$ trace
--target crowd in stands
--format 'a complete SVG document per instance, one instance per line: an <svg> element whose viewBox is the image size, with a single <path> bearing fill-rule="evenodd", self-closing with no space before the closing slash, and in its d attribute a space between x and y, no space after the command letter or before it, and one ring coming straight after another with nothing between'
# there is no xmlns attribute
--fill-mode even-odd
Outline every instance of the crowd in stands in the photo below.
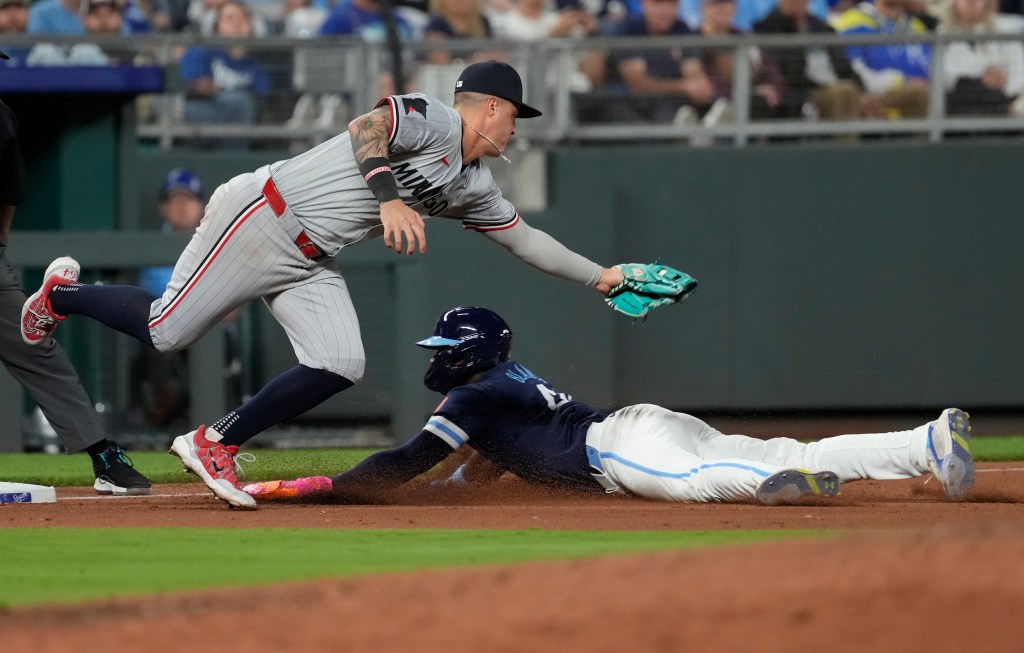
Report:
<svg viewBox="0 0 1024 653"><path fill-rule="evenodd" d="M932 32L964 35L942 54L948 113L1024 116L1024 46L1021 41L978 41L977 34L1024 34L1022 0L583 0L400 0L395 8L393 33L403 42L431 44L407 62L411 75L405 90L438 91L429 79L448 81L447 68L504 56L501 43L482 48L480 42L586 38L589 46L579 51L571 85L579 118L596 122L644 121L682 124L718 124L733 119L734 49L706 46L704 39L745 34L917 35ZM308 39L354 36L383 43L389 34L381 0L34 0L0 0L0 33L57 34L134 34L150 32L184 32L235 38L275 35ZM871 45L853 43L844 47L748 48L751 84L749 110L751 120L788 119L840 120L921 117L927 115L930 56L928 43ZM261 99L270 93L272 82L264 63L241 48L197 46L180 53L180 73L185 95L183 119L191 123L259 123ZM69 45L38 42L29 49L9 48L10 65L101 65L118 62L118 57L87 43ZM636 37L695 34L683 47L609 49L601 45L601 37ZM386 77L378 89L384 94L395 89Z"/></svg>

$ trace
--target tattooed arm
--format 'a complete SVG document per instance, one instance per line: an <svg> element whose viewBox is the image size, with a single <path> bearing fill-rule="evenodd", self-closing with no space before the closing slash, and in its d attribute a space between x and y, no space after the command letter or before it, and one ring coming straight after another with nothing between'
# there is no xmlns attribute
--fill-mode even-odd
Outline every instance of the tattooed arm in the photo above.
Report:
<svg viewBox="0 0 1024 653"><path fill-rule="evenodd" d="M407 206L399 197L397 182L391 171L388 155L388 145L389 135L392 127L390 109L385 105L351 121L348 128L354 156L364 180L380 204L381 221L384 227L384 244L399 253L413 254L417 248L421 254L427 251L423 220L419 213Z"/></svg>

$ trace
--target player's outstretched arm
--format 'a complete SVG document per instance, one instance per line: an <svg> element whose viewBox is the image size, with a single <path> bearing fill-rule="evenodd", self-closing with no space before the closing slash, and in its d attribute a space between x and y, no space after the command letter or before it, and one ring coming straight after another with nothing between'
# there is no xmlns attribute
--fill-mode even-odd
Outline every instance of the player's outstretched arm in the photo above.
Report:
<svg viewBox="0 0 1024 653"><path fill-rule="evenodd" d="M417 436L399 447L375 453L347 472L331 477L333 498L340 501L361 502L399 486L434 467L452 453L453 449L445 442L433 434L422 430Z"/></svg>
<svg viewBox="0 0 1024 653"><path fill-rule="evenodd" d="M258 500L299 500L334 503L357 504L386 502L388 492L435 466L454 451L449 445L429 432L424 431L400 447L375 453L350 470L330 478L322 476L304 477L293 480L281 480L265 481L247 484L241 489Z"/></svg>
<svg viewBox="0 0 1024 653"><path fill-rule="evenodd" d="M593 287L605 294L622 281L621 272L613 268L605 268L581 255L574 252L543 231L530 227L521 218L510 228L480 232L531 266L558 277Z"/></svg>
<svg viewBox="0 0 1024 653"><path fill-rule="evenodd" d="M419 213L404 204L399 195L397 182L392 172L388 155L388 142L393 125L389 108L385 105L351 121L348 128L355 160L364 179L380 205L381 221L384 227L383 241L387 247L411 255L417 250L421 253L426 252L426 241L423 220Z"/></svg>

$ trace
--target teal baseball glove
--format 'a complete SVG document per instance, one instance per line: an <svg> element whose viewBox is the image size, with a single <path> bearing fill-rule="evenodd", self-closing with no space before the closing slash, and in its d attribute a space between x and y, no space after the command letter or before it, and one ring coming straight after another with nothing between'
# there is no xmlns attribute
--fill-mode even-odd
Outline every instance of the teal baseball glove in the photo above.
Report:
<svg viewBox="0 0 1024 653"><path fill-rule="evenodd" d="M644 318L653 309L685 300L697 288L697 281L685 273L669 266L656 262L650 263L635 263L621 264L616 266L623 274L623 281L609 292L605 300L613 309L634 318Z"/></svg>

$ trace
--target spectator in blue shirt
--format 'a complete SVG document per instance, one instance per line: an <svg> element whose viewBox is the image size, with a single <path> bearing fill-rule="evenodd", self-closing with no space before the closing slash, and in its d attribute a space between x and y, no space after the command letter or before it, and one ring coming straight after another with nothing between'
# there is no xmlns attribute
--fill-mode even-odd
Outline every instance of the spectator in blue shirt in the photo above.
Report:
<svg viewBox="0 0 1024 653"><path fill-rule="evenodd" d="M0 34L22 34L26 32L28 19L28 0L0 0ZM9 59L0 59L0 66L22 66L31 48L19 48L1 47Z"/></svg>
<svg viewBox="0 0 1024 653"><path fill-rule="evenodd" d="M846 48L848 58L866 88L879 102L866 104L866 112L875 117L924 117L927 107L930 49L927 43L868 45L855 43ZM907 0L876 0L872 2L862 2L842 13L835 21L834 26L840 34L855 36L862 35L918 35L928 32L926 23L906 10Z"/></svg>
<svg viewBox="0 0 1024 653"><path fill-rule="evenodd" d="M337 4L321 27L321 35L358 35L368 42L376 42L383 43L386 39L386 30L380 0L342 0ZM406 40L411 39L412 29L406 20L396 12L395 17L397 29L400 37Z"/></svg>
<svg viewBox="0 0 1024 653"><path fill-rule="evenodd" d="M116 5L119 20L116 33L125 34L148 31L149 27L142 22L138 15L138 8L128 0L111 0L101 3L97 3L86 0L38 0L29 9L27 32L36 33L79 35L87 32L98 33L110 33L104 24L98 29L94 28L90 29L85 25L85 16L97 5ZM131 14L131 20L124 20L126 10Z"/></svg>
<svg viewBox="0 0 1024 653"><path fill-rule="evenodd" d="M716 99L712 85L700 61L700 53L694 49L676 47L620 49L609 56L609 85L612 89L619 88L630 95L626 102L608 102L608 109L611 113L608 118L615 121L637 121L672 122L681 106L694 106L702 115ZM678 18L679 0L641 0L641 16L628 16L618 27L614 35L623 37L681 35L693 34L692 30Z"/></svg>
<svg viewBox="0 0 1024 653"><path fill-rule="evenodd" d="M463 39L490 39L494 37L494 31L490 22L483 12L480 0L429 0L430 19L424 30L424 39L428 41L453 41ZM456 58L473 61L501 58L501 53L493 51L483 52L475 52L453 44L450 49L430 51L427 55L427 61L436 64L449 64Z"/></svg>
<svg viewBox="0 0 1024 653"><path fill-rule="evenodd" d="M320 33L325 36L342 36L355 35L360 37L365 41L373 43L384 43L387 39L387 29L380 0L340 0L320 28ZM398 92L391 73L383 72L377 81L377 97L385 97ZM399 38L404 41L412 41L414 31L411 26L400 13L394 12L395 27ZM388 71L393 67L387 58L381 65L381 70Z"/></svg>
<svg viewBox="0 0 1024 653"><path fill-rule="evenodd" d="M732 22L732 26L744 32L749 32L753 31L754 24L764 18L776 8L779 0L737 0L736 7L736 12ZM701 0L681 0L680 17L691 27L695 29L700 24L702 17ZM828 18L830 4L828 0L810 0L807 12L819 19L824 20Z"/></svg>
<svg viewBox="0 0 1024 653"><path fill-rule="evenodd" d="M83 34L85 30L80 17L80 0L39 0L30 7L27 31L31 33L72 34Z"/></svg>
<svg viewBox="0 0 1024 653"><path fill-rule="evenodd" d="M180 63L181 79L187 90L185 106L185 120L190 123L222 123L255 124L259 117L258 99L270 91L270 79L260 63L249 55L244 47L223 48L219 47L195 46L186 51ZM234 0L230 0L219 7L215 27L215 35L242 39L253 38L253 28L249 12L245 5ZM246 141L230 140L221 144L237 149L246 147Z"/></svg>
<svg viewBox="0 0 1024 653"><path fill-rule="evenodd" d="M107 66L130 60L133 53L131 46L120 48L107 46L100 48L98 44L87 40L69 45L40 42L35 45L26 60L29 66ZM124 19L125 3L121 0L81 0L80 19L86 36L97 35L106 36L126 33L128 29Z"/></svg>

